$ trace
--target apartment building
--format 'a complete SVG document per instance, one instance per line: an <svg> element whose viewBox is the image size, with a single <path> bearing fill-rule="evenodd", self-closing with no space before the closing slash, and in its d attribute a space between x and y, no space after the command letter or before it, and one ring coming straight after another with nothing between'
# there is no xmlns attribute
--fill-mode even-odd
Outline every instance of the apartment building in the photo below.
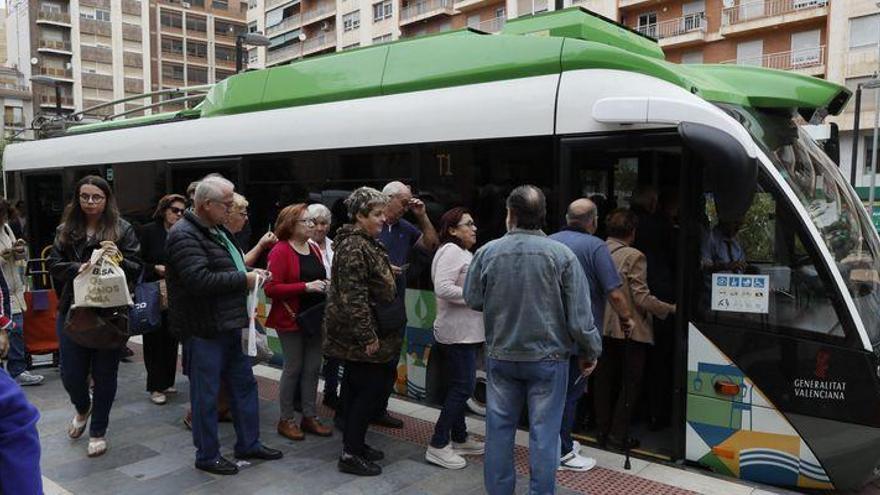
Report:
<svg viewBox="0 0 880 495"><path fill-rule="evenodd" d="M150 81L149 52L148 12L146 3L139 0L10 0L7 5L6 30L8 65L20 71L26 81L40 75L39 81L33 83L33 113L69 113L76 112L129 96L135 96L146 91L144 81ZM86 118L134 110L139 104L135 101L88 111ZM56 98L56 86L61 98Z"/></svg>
<svg viewBox="0 0 880 495"><path fill-rule="evenodd" d="M880 57L878 51L880 40L880 7L875 0L852 0L840 1L836 0L831 5L828 68L828 79L844 84L855 93L858 84L868 81L880 68ZM846 176L850 176L852 152L855 146L858 151L856 169L856 185L867 186L870 180L870 162L872 151L872 139L876 109L875 98L877 90L864 90L861 101L860 130L858 137L854 137L855 98L853 98L840 116L829 120L837 123L840 132L841 154L841 166Z"/></svg>
<svg viewBox="0 0 880 495"><path fill-rule="evenodd" d="M25 130L34 118L33 107L31 103L32 99L28 82L17 69L6 67L0 67L0 103L3 107L4 117L0 133L5 142L14 137L21 138L32 138L32 135Z"/></svg>
<svg viewBox="0 0 880 495"><path fill-rule="evenodd" d="M248 60L250 68L258 68L283 64L300 58L396 40L402 37L411 37L470 26L489 32L498 32L507 16L507 0L250 0L247 19L249 31L263 33L271 39L271 46L264 48L254 48L249 51Z"/></svg>
<svg viewBox="0 0 880 495"><path fill-rule="evenodd" d="M221 81L235 73L236 37L247 30L245 19L248 6L247 1L233 0L151 0L150 5L150 28L152 35L152 86L154 90L209 84Z"/></svg>

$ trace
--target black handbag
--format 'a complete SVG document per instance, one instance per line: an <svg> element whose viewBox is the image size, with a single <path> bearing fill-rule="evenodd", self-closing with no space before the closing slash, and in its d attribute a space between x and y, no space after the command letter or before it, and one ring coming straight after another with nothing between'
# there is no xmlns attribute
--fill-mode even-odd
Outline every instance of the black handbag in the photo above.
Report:
<svg viewBox="0 0 880 495"><path fill-rule="evenodd" d="M313 337L322 333L322 327L325 313L326 303L322 302L310 307L296 314L295 318L300 330L304 332L307 337Z"/></svg>
<svg viewBox="0 0 880 495"><path fill-rule="evenodd" d="M71 308L67 314L63 329L65 334L76 343L86 348L106 350L118 349L127 342L130 335L128 325L128 308L123 306L114 308Z"/></svg>

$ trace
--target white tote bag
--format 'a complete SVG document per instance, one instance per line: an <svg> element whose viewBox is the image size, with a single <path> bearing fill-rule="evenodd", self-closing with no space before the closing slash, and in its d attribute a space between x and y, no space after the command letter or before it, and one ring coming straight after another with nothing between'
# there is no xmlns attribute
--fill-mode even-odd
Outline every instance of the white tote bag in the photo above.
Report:
<svg viewBox="0 0 880 495"><path fill-rule="evenodd" d="M256 319L255 321L258 292L263 284L263 278L258 274L254 287L247 298L247 308L249 320L249 325L247 329L243 329L242 334L247 336L243 340L243 350L248 357L257 357L257 342Z"/></svg>
<svg viewBox="0 0 880 495"><path fill-rule="evenodd" d="M122 269L111 257L107 256L103 247L94 250L85 269L77 275L73 282L74 298L73 307L109 308L132 305L133 301L129 292L125 274Z"/></svg>

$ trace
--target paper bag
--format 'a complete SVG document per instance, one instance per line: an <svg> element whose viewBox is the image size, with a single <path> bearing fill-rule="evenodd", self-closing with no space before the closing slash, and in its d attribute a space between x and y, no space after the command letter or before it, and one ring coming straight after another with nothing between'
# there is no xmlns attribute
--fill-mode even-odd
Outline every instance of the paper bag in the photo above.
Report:
<svg viewBox="0 0 880 495"><path fill-rule="evenodd" d="M132 299L129 292L125 274L121 267L108 256L103 249L95 249L85 269L73 281L74 298L73 307L109 308L123 306L128 306L132 304Z"/></svg>

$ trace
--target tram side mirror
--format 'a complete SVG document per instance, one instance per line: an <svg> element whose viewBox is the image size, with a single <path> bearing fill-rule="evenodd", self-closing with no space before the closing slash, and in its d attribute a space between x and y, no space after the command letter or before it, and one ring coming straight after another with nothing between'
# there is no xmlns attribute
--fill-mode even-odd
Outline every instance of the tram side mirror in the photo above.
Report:
<svg viewBox="0 0 880 495"><path fill-rule="evenodd" d="M739 141L729 134L717 128L691 122L681 122L678 127L678 131L686 147L704 162L705 177L713 192L719 221L737 221L742 219L752 204L757 185L758 164L756 159L749 157L747 152Z"/></svg>

